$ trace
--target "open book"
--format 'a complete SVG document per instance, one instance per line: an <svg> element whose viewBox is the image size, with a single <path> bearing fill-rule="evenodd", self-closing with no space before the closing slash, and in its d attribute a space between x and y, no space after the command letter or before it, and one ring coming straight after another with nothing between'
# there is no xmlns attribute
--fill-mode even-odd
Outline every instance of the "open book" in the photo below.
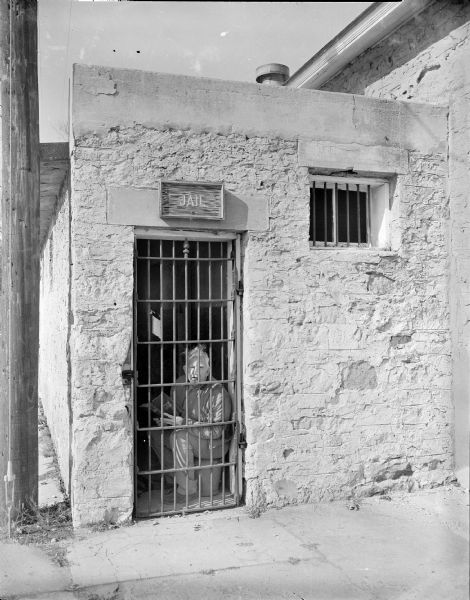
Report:
<svg viewBox="0 0 470 600"><path fill-rule="evenodd" d="M163 413L174 414L173 404L169 396L163 392L151 400L150 404L150 408L153 413L159 418ZM149 403L145 403L139 406L143 408L149 407Z"/></svg>

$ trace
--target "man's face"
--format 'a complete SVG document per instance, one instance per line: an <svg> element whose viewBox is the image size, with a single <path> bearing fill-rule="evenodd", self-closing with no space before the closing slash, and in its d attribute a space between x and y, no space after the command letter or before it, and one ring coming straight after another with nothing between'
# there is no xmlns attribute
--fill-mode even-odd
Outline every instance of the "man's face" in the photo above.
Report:
<svg viewBox="0 0 470 600"><path fill-rule="evenodd" d="M187 364L184 369L187 379L190 383L194 383L206 381L209 375L209 363L207 359L203 354L199 357L196 356L189 359Z"/></svg>

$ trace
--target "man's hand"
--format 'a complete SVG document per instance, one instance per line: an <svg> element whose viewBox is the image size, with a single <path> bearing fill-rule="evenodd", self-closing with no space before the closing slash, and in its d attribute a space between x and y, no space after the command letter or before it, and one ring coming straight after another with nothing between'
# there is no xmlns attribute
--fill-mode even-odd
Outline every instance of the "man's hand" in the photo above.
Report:
<svg viewBox="0 0 470 600"><path fill-rule="evenodd" d="M172 415L168 413L164 412L161 421L162 425L174 426L183 425L184 421L183 417L179 416Z"/></svg>

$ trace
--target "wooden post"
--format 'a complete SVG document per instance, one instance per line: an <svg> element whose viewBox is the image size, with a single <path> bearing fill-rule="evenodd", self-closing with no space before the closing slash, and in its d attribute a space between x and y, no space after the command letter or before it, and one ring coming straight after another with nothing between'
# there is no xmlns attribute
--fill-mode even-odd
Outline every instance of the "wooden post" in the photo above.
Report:
<svg viewBox="0 0 470 600"><path fill-rule="evenodd" d="M0 67L2 130L1 138L2 158L2 204L1 231L2 243L0 317L0 518L6 515L12 500L14 513L24 504L37 503L38 495L38 395L39 299L39 144L37 58L37 0L0 0ZM14 479L14 498L11 497Z"/></svg>

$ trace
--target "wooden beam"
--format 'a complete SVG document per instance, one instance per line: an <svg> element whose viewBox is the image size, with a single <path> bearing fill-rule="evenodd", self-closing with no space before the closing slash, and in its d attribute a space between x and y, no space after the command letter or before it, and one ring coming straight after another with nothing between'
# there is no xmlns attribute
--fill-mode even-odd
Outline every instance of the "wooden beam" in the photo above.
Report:
<svg viewBox="0 0 470 600"><path fill-rule="evenodd" d="M11 475L15 476L14 512L23 505L37 504L38 496L38 389L39 287L39 133L38 110L37 33L37 0L0 0L0 64L2 123L2 246L0 314L0 473L2 481L7 476L7 490L11 496L13 488ZM0 515L7 512L10 498L6 499L3 488L0 497Z"/></svg>

